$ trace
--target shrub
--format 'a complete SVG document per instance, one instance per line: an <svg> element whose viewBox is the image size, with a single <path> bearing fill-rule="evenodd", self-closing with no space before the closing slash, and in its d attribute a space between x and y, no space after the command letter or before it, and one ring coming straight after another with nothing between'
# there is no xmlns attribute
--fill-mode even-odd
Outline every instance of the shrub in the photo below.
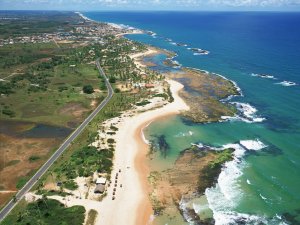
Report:
<svg viewBox="0 0 300 225"><path fill-rule="evenodd" d="M75 190L79 187L78 186L73 180L69 180L63 183L64 187L70 190Z"/></svg>
<svg viewBox="0 0 300 225"><path fill-rule="evenodd" d="M83 88L83 92L87 94L92 94L94 91L93 87L90 85L85 85Z"/></svg>
<svg viewBox="0 0 300 225"><path fill-rule="evenodd" d="M15 116L15 112L9 109L3 109L2 112L3 114L8 116L13 117Z"/></svg>
<svg viewBox="0 0 300 225"><path fill-rule="evenodd" d="M107 143L111 144L115 143L115 140L110 138L107 140Z"/></svg>
<svg viewBox="0 0 300 225"><path fill-rule="evenodd" d="M152 102L146 100L138 103L135 104L138 106L144 106L151 103Z"/></svg>
<svg viewBox="0 0 300 225"><path fill-rule="evenodd" d="M40 157L35 155L33 155L29 157L29 161L32 162L36 161L40 159Z"/></svg>
<svg viewBox="0 0 300 225"><path fill-rule="evenodd" d="M110 83L115 83L116 82L116 78L114 77L110 77L109 80Z"/></svg>

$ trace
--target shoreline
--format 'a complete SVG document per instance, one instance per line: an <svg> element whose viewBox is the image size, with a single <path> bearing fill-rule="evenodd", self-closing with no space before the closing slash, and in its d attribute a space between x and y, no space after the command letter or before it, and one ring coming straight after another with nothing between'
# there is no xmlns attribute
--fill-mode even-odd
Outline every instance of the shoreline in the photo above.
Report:
<svg viewBox="0 0 300 225"><path fill-rule="evenodd" d="M183 85L176 81L172 80L168 80L172 94L174 98L174 102L168 104L161 108L157 109L153 111L148 111L139 115L144 117L140 124L135 130L135 140L141 150L138 153L135 158L135 167L139 174L139 178L145 191L144 192L144 198L139 204L139 209L144 207L143 213L139 213L135 225L145 224L149 224L151 222L151 218L153 214L152 206L149 200L149 196L148 196L150 189L150 185L148 182L148 177L150 170L149 166L146 164L147 160L147 156L149 149L149 145L145 141L143 137L143 130L156 120L160 118L179 114L183 110L188 110L189 108L182 99L178 95L179 91L183 88ZM148 118L148 114L150 114ZM145 116L142 115L145 114Z"/></svg>
<svg viewBox="0 0 300 225"><path fill-rule="evenodd" d="M127 217L134 217L135 221L130 223L130 218L126 218L120 219L118 223L126 221L126 224L148 224L150 219L153 214L151 202L148 196L150 188L147 178L149 174L149 168L146 162L147 160L147 154L149 149L148 145L144 141L141 132L150 122L162 117L171 115L178 114L183 110L188 110L188 107L179 96L178 93L184 86L179 83L169 79L170 88L174 98L174 102L168 104L161 108L145 112L138 114L131 118L127 118L126 122L120 127L116 140L116 158L115 165L119 164L118 155L123 158L124 146L127 146L132 149L131 156L133 160L131 165L135 168L133 172L137 179L133 179L138 183L132 185L136 188L135 193L131 191L127 195L131 202L132 207L134 207L135 215L127 215ZM127 201L123 201L117 206L123 209L129 206ZM131 192L134 196L130 196Z"/></svg>
<svg viewBox="0 0 300 225"><path fill-rule="evenodd" d="M174 80L166 79L170 86L170 91L174 100L172 103L166 102L158 108L144 108L139 113L134 109L125 112L119 117L114 118L104 122L106 124L116 125L118 129L114 138L116 144L115 153L115 157L113 161L113 169L111 173L111 181L107 191L107 196L102 200L83 200L72 197L68 197L68 206L78 205L82 205L87 209L93 209L98 212L98 216L95 222L96 225L107 224L124 224L133 225L150 224L154 217L153 212L153 207L150 199L151 185L148 181L148 177L150 173L150 167L148 164L147 155L149 151L149 146L145 141L142 131L154 121L160 118L179 114L183 111L188 111L190 108L178 93L183 89L184 85ZM144 57L158 54L162 51L155 47L148 47L147 51L140 52L129 55L135 64L137 68L142 69L148 67L142 61ZM64 202L64 198L56 197L49 197ZM123 37L122 33L115 35ZM131 209L129 214L126 209ZM84 17L80 13L79 16Z"/></svg>
<svg viewBox="0 0 300 225"><path fill-rule="evenodd" d="M148 181L148 177L150 169L147 163L147 155L150 147L144 141L142 135L142 130L152 122L159 118L178 114L182 111L189 110L188 106L179 96L179 92L184 86L178 82L173 80L166 80L170 84L170 88L174 100L172 103L164 104L163 107L148 110L144 112L138 113L131 111L124 112L122 116L114 118L106 122L106 125L113 124L117 126L118 130L114 138L116 142L114 164L113 170L111 174L111 184L107 191L107 196L100 202L95 200L80 198L80 193L74 192L74 196L63 197L59 196L48 196L48 198L57 200L69 207L77 205L83 205L87 211L92 209L96 210L98 215L94 225L100 225L104 224L109 225L121 224L132 225L139 225L150 224L153 217L153 211L151 202L149 197L149 193L151 187ZM118 173L118 177L116 190L114 191L114 178L116 173ZM41 197L29 192L27 198L32 197L37 198ZM112 201L113 192L116 192L115 199ZM126 209L131 209L129 213Z"/></svg>

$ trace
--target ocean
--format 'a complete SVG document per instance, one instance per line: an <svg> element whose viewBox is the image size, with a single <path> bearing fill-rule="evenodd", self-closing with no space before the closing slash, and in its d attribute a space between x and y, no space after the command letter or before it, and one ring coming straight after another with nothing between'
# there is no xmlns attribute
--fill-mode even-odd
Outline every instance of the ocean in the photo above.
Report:
<svg viewBox="0 0 300 225"><path fill-rule="evenodd" d="M83 14L94 20L123 24L154 32L154 35L126 35L131 39L176 52L178 56L174 59L185 67L192 67L220 74L235 82L241 90L242 96L232 98L228 101L237 106L240 112L240 117L230 118L225 122L206 124L198 124L192 123L179 116L173 116L167 119L154 122L145 130L146 139L150 139L154 135L164 135L166 140L170 147L166 157L158 156L155 160L166 168L170 167L182 150L191 146L191 144L206 145L217 148L230 146L235 148L235 159L225 165L215 187L208 188L205 193L206 201L213 214L216 224L300 224L300 218L300 37L300 13L266 12L87 12ZM208 55L195 54L188 48L199 48L209 51ZM195 203L194 209L201 214L201 203ZM152 59L158 61L161 57Z"/></svg>

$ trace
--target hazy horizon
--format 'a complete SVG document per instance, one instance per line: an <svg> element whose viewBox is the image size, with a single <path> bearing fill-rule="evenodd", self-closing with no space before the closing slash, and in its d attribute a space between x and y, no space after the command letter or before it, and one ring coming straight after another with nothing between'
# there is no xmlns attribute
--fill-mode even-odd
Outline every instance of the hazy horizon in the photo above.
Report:
<svg viewBox="0 0 300 225"><path fill-rule="evenodd" d="M231 1L227 0L174 0L176 1L166 0L121 0L60 0L56 1L50 0L0 0L0 10L41 10L45 10L72 11L300 11L300 0L235 0Z"/></svg>

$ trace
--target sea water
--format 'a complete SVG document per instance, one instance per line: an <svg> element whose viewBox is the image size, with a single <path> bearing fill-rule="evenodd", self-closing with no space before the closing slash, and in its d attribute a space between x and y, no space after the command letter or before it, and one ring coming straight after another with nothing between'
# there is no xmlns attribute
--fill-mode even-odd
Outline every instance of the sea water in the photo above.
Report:
<svg viewBox="0 0 300 225"><path fill-rule="evenodd" d="M191 146L191 144L206 145L217 148L230 147L236 148L234 161L226 163L215 187L207 188L205 193L209 208L213 211L213 216L217 224L256 224L260 222L264 224L296 224L300 222L300 85L300 13L262 12L88 12L84 14L94 20L125 24L141 29L153 31L157 35L127 35L128 38L176 52L178 56L174 59L184 66L196 68L220 74L236 82L241 89L243 96L234 98L228 101L236 105L241 112L239 118L227 118L226 122L206 124L195 124L178 116L174 116L160 121L153 122L145 131L146 138L150 140L155 136L164 135L169 148L165 155L156 155L155 162L166 168L170 168L182 150ZM195 54L188 48L199 48L209 51L208 55Z"/></svg>

